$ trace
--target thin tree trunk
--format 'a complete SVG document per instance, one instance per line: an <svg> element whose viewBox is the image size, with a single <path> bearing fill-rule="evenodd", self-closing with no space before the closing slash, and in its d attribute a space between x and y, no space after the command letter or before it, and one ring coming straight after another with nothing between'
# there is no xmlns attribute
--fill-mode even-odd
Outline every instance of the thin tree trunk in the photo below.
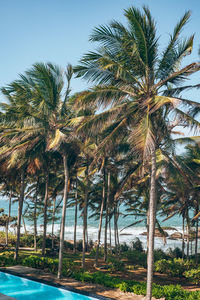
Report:
<svg viewBox="0 0 200 300"><path fill-rule="evenodd" d="M147 294L146 298L147 300L151 300L152 296L152 291L153 275L154 255L154 237L155 229L156 201L156 157L155 146L153 146L151 150L151 178L150 189L149 210L149 241L148 258L147 263L148 261L147 270Z"/></svg>
<svg viewBox="0 0 200 300"><path fill-rule="evenodd" d="M106 208L105 223L105 227L104 242L104 260L106 263L107 259L107 235L108 219L108 207L109 203L110 191L110 171L108 171L108 180L107 178L108 182L107 195L106 204Z"/></svg>
<svg viewBox="0 0 200 300"><path fill-rule="evenodd" d="M48 200L48 194L49 178L49 172L47 169L45 184L45 190L44 207L44 223L43 234L42 251L42 256L46 255L45 254L46 244L46 240L47 224L47 216Z"/></svg>
<svg viewBox="0 0 200 300"><path fill-rule="evenodd" d="M9 225L11 214L11 207L12 193L12 186L10 190L9 203L8 218L6 224L6 245L8 245L8 235Z"/></svg>
<svg viewBox="0 0 200 300"><path fill-rule="evenodd" d="M189 232L190 234L189 226L189 222L188 211L187 209L186 222L187 222L186 225L186 229L187 233L186 231L187 237L187 259L189 259Z"/></svg>
<svg viewBox="0 0 200 300"><path fill-rule="evenodd" d="M184 216L183 214L182 223L182 228L183 232L182 237L182 258L184 258L185 254L185 227L184 220Z"/></svg>
<svg viewBox="0 0 200 300"><path fill-rule="evenodd" d="M37 179L36 191L35 195L34 208L34 214L33 218L34 220L33 219L34 223L34 249L36 253L37 251L37 200L39 188L39 176Z"/></svg>
<svg viewBox="0 0 200 300"><path fill-rule="evenodd" d="M25 222L23 214L22 216L22 220L24 228L25 235L27 235L26 225Z"/></svg>
<svg viewBox="0 0 200 300"><path fill-rule="evenodd" d="M117 229L116 222L116 204L114 207L114 234L115 246L115 250L117 250L117 232L116 227Z"/></svg>
<svg viewBox="0 0 200 300"><path fill-rule="evenodd" d="M54 197L53 202L53 209L52 224L52 251L54 248L54 240L55 242L54 233L54 228L55 218L56 204L56 197Z"/></svg>
<svg viewBox="0 0 200 300"><path fill-rule="evenodd" d="M147 229L147 259L148 261L148 257L149 245L149 209L148 207L147 214L147 227L146 225Z"/></svg>
<svg viewBox="0 0 200 300"><path fill-rule="evenodd" d="M105 198L105 183L106 185L105 178L105 169L104 167L103 176L103 182L102 193L102 197L100 213L99 225L98 232L98 236L96 252L95 266L97 267L98 265L99 250L101 237L102 222L103 218L103 213Z"/></svg>
<svg viewBox="0 0 200 300"><path fill-rule="evenodd" d="M17 227L17 231L16 246L14 258L16 260L18 260L18 255L20 242L20 238L21 220L23 208L24 197L25 181L25 172L24 167L21 171L21 181L20 196L18 206L18 214Z"/></svg>
<svg viewBox="0 0 200 300"><path fill-rule="evenodd" d="M119 237L118 222L119 214L119 210L117 207L117 212L116 227L117 241L117 247L118 251L117 252L119 257L120 255L120 244Z"/></svg>
<svg viewBox="0 0 200 300"><path fill-rule="evenodd" d="M59 258L58 271L57 278L59 279L61 278L62 270L63 257L64 239L65 227L66 209L67 203L69 190L70 186L69 177L69 173L67 161L68 158L66 153L64 154L63 155L64 174L65 178L64 191L63 203L62 212L62 217L60 231L60 241L59 254Z"/></svg>
<svg viewBox="0 0 200 300"><path fill-rule="evenodd" d="M78 213L77 215L78 207L78 179L76 174L76 185L75 200L75 213L74 228L74 247L73 252L76 253L77 247L76 237L77 231L77 217Z"/></svg>
<svg viewBox="0 0 200 300"><path fill-rule="evenodd" d="M83 244L82 261L82 268L85 268L85 260L86 244L86 238L87 222L87 213L88 197L89 186L88 171L88 164L87 162L86 173L86 185L85 196L84 203L83 220Z"/></svg>
<svg viewBox="0 0 200 300"><path fill-rule="evenodd" d="M111 252L112 246L112 242L111 229L111 218L109 215L109 232L110 242L109 247Z"/></svg>
<svg viewBox="0 0 200 300"><path fill-rule="evenodd" d="M85 227L86 241L86 251L88 251L89 242L88 231L87 218L87 213L88 209L85 210L87 210L86 213L86 218Z"/></svg>
<svg viewBox="0 0 200 300"><path fill-rule="evenodd" d="M198 217L196 220L196 225L195 240L195 263L197 267L198 265ZM197 202L196 213L197 216L199 210L199 206Z"/></svg>

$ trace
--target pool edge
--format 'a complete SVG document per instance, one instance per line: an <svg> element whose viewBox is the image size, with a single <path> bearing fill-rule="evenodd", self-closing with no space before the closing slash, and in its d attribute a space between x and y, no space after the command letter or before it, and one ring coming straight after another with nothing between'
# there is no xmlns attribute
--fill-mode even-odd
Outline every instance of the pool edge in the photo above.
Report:
<svg viewBox="0 0 200 300"><path fill-rule="evenodd" d="M17 276L23 278L27 279L41 283L54 287L60 288L64 290L69 291L74 293L79 294L101 300L116 300L113 298L111 298L95 294L85 291L80 290L70 287L66 287L63 285L58 283L54 283L47 280L37 278L37 277L26 275L24 274L20 274L14 271L10 270L9 270L6 268L0 267L0 271L5 273Z"/></svg>

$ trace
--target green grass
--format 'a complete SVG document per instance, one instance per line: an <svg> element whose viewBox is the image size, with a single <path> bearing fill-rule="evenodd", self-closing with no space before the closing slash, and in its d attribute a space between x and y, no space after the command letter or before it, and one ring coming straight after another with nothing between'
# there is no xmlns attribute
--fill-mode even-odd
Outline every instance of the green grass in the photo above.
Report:
<svg viewBox="0 0 200 300"><path fill-rule="evenodd" d="M78 253L75 257L72 253L68 255L65 255L63 267L63 276L71 277L79 281L85 282L89 282L102 285L109 288L118 288L124 292L132 292L139 295L146 295L146 283L132 280L124 280L118 277L107 274L103 272L96 272L92 273L81 270L78 271L75 267L76 264L72 262L72 258L81 258ZM166 300L172 300L170 299L179 300L200 300L200 292L190 292L183 289L178 285L166 285L162 286L157 284L153 284L152 295L156 298L160 298L165 297ZM37 253L34 253L37 255L30 255L30 251L24 251L20 253L19 263L25 266L28 266L45 270L54 274L58 273L57 272L58 264L58 258L42 257ZM15 265L16 263L13 258L13 252L7 252L0 254L0 266L8 266Z"/></svg>

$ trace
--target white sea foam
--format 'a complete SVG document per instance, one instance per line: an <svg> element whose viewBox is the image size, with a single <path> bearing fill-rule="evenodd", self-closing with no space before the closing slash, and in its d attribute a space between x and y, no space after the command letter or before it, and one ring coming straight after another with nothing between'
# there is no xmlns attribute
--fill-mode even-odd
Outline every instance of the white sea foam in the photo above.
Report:
<svg viewBox="0 0 200 300"><path fill-rule="evenodd" d="M143 245L144 249L146 249L146 244L147 240L146 236L140 234L147 231L145 227L132 227L121 231L122 228L119 228L119 238L121 245L122 243L126 243L130 246L131 242L138 238L140 239ZM156 236L155 241L155 247L156 249L161 248L162 250L166 250L170 248L174 248L177 247L181 248L182 242L181 240L170 240L168 237L165 244L163 238L157 238ZM96 241L97 241L98 228L93 226L88 226L88 234L89 240ZM66 226L65 229L65 239L68 240L73 240L74 234L74 227L72 226ZM83 226L79 225L77 227L77 240L81 240L83 235ZM59 236L60 225L61 224L55 224L54 227L54 233ZM27 224L26 228L29 233L33 233L33 226ZM115 230L111 229L111 240L113 247L114 245L114 231ZM51 224L47 226L47 234L51 234L52 229L52 225ZM101 240L101 244L105 243L104 242L104 228L102 228ZM42 225L38 226L38 234L42 234L43 230L41 226ZM169 235L177 231L173 230L165 230L167 231ZM24 227L22 227L20 232L24 233ZM178 231L181 232L181 228L176 227ZM108 232L108 243L110 242L109 237L109 229ZM14 232L14 230L12 227L9 231Z"/></svg>
<svg viewBox="0 0 200 300"><path fill-rule="evenodd" d="M136 220L133 216L129 215L128 217L124 218L120 215L118 224L119 228L119 237L120 243L125 243L130 244L137 236L142 242L145 249L146 247L146 236L141 235L142 232L146 232L146 228L144 224L142 225L141 223L135 226L127 228L122 231L121 230L125 227L132 223ZM74 208L67 208L65 235L65 240L73 240L74 230ZM171 240L167 238L165 245L162 238L155 238L155 248L161 248L165 250L169 248L180 247L181 249L181 240ZM97 241L98 225L99 221L92 218L88 218L88 232L89 240ZM181 219L179 215L178 215L162 223L162 219L158 216L159 221L162 226L171 226L175 227L177 231L181 232ZM83 221L79 210L78 215L77 240L81 240L83 235L83 226L82 228ZM31 234L33 231L33 226L31 221L25 219L26 224L26 228ZM1 207L5 208L5 213L7 213L8 204L7 201L0 201L0 209ZM12 214L13 216L17 215L17 203L14 203L12 207ZM114 245L114 240L113 219L111 223L112 228L111 233L112 245ZM55 234L59 235L60 224L55 224L54 230ZM39 223L38 227L38 233L42 235L43 227ZM47 231L50 235L52 229L52 225L50 223L47 227ZM104 228L102 228L101 243L104 244ZM174 230L165 230L170 234L177 232ZM122 212L126 209L122 207L120 208ZM24 228L22 225L21 230L23 234ZM42 220L38 219L38 223L42 222ZM108 231L108 241L109 239L109 229ZM11 228L12 231L16 230ZM90 211L88 213L90 216Z"/></svg>

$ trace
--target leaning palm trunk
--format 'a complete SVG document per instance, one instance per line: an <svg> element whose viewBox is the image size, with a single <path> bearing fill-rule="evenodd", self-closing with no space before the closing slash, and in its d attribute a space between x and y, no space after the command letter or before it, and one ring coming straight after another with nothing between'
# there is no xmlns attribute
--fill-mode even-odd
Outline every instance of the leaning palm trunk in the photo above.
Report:
<svg viewBox="0 0 200 300"><path fill-rule="evenodd" d="M117 204L115 204L114 209L114 232L115 244L115 248L117 252L118 255L119 253L119 239L118 224L118 211Z"/></svg>
<svg viewBox="0 0 200 300"><path fill-rule="evenodd" d="M78 179L76 174L76 185L75 200L75 212L74 227L74 247L73 252L76 253L77 247L76 239L77 229L77 217L78 213L77 215L78 207Z"/></svg>
<svg viewBox="0 0 200 300"><path fill-rule="evenodd" d="M22 220L24 228L25 235L27 235L27 231L24 217L22 214Z"/></svg>
<svg viewBox="0 0 200 300"><path fill-rule="evenodd" d="M64 239L65 226L66 210L67 202L68 198L69 180L69 172L67 162L67 157L66 153L64 154L63 155L64 173L65 177L64 190L63 203L62 212L62 216L60 232L60 241L59 254L59 258L58 271L57 278L59 279L61 278L62 270L63 257Z"/></svg>
<svg viewBox="0 0 200 300"><path fill-rule="evenodd" d="M24 167L21 172L21 183L20 196L18 206L18 214L17 227L17 231L16 246L14 258L16 261L18 258L18 254L20 241L20 237L21 221L23 207L24 197L25 180L25 172Z"/></svg>
<svg viewBox="0 0 200 300"><path fill-rule="evenodd" d="M120 247L119 232L118 225L119 213L119 209L117 206L117 212L116 227L117 241L117 247L118 251L117 249L118 256L120 256Z"/></svg>
<svg viewBox="0 0 200 300"><path fill-rule="evenodd" d="M107 259L107 236L108 220L108 208L110 193L110 170L108 173L108 180L107 178L108 182L107 195L106 204L106 208L105 223L105 227L104 242L104 260L106 263Z"/></svg>
<svg viewBox="0 0 200 300"><path fill-rule="evenodd" d="M104 168L103 180L102 197L101 207L100 212L99 227L98 232L98 236L96 252L95 266L98 266L98 263L99 249L101 237L102 222L103 218L103 213L105 198L105 170Z"/></svg>
<svg viewBox="0 0 200 300"><path fill-rule="evenodd" d="M151 300L152 294L153 273L154 255L154 239L155 225L156 205L156 157L155 146L153 146L151 150L151 178L150 189L149 210L149 245L147 263L148 263L147 270L147 294L146 298L147 300Z"/></svg>
<svg viewBox="0 0 200 300"><path fill-rule="evenodd" d="M46 241L47 223L47 215L48 199L48 193L49 177L49 171L47 171L45 185L45 190L44 207L44 223L43 234L42 251L42 256L44 256L45 255Z"/></svg>
<svg viewBox="0 0 200 300"><path fill-rule="evenodd" d="M11 207L12 193L12 187L10 191L9 201L9 205L8 218L6 224L6 245L8 245L8 237L9 223L11 215Z"/></svg>
<svg viewBox="0 0 200 300"><path fill-rule="evenodd" d="M89 186L88 173L88 165L87 163L86 172L86 185L85 196L84 203L83 220L83 245L82 262L82 267L85 268L85 259L86 245L86 241L87 225L87 213L88 197Z"/></svg>

